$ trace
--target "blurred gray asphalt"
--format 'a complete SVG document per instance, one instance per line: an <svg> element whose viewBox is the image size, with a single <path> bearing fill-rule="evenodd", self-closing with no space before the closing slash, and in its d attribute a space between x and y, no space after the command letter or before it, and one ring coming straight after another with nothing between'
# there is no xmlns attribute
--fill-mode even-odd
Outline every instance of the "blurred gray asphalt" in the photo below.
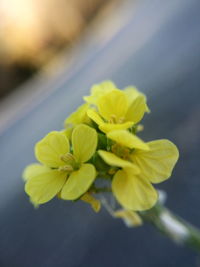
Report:
<svg viewBox="0 0 200 267"><path fill-rule="evenodd" d="M145 131L141 134L146 141L159 138L167 138L175 142L180 150L180 159L171 179L157 187L166 190L168 197L167 206L200 228L200 212L199 208L200 196L200 149L200 125L199 121L200 115L200 12L200 0L171 0L167 1L155 0L151 1L145 0L137 4L135 11L130 0L128 5L129 10L134 9L132 19L103 47L91 47L89 42L84 44L79 64L72 67L70 74L65 76L65 69L53 82L54 89L51 94L36 105L24 116L2 133L0 137L0 168L1 172L0 191L0 267L86 267L114 267L135 266L139 267L172 266L200 266L200 260L195 253L185 248L178 247L147 225L137 229L127 229L120 220L114 220L103 210L98 214L93 214L89 207L81 203L70 203L58 200L54 200L36 210L31 206L23 190L23 184L20 177L24 166L34 161L33 147L35 142L44 136L48 131L60 129L64 118L81 103L81 96L87 94L91 84L107 79L113 79L119 87L133 84L148 95L148 102L152 112L144 118Z"/></svg>

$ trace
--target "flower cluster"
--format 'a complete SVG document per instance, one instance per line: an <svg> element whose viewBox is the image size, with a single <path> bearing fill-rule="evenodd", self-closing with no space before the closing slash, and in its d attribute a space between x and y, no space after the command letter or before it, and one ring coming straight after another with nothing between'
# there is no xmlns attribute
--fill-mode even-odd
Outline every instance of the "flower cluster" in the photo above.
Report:
<svg viewBox="0 0 200 267"><path fill-rule="evenodd" d="M29 196L31 201L36 205L42 204L47 202L56 196L64 200L82 200L91 204L95 211L100 210L100 203L94 196L94 194L110 191L121 205L127 210L136 211L140 211L149 209L154 206L157 201L158 195L156 190L152 184L159 183L169 178L176 163L179 155L177 148L173 143L166 139L152 141L146 143L135 134L142 128L139 124L145 113L149 112L145 95L140 92L134 87L128 87L123 90L118 89L112 81L106 81L92 87L90 96L84 97L85 103L81 106L65 120L65 129L61 131L54 131L49 133L40 141L35 145L35 156L40 163L29 165L24 171L23 175L25 182L25 191ZM102 180L106 180L106 187L98 187Z"/></svg>

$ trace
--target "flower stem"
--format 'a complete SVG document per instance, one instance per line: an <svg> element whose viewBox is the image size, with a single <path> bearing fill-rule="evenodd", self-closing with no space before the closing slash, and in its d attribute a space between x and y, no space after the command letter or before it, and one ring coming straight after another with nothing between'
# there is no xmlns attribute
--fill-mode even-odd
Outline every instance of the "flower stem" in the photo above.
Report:
<svg viewBox="0 0 200 267"><path fill-rule="evenodd" d="M200 230L190 224L179 217L175 215L161 204L157 204L151 209L147 211L139 212L139 213L143 220L150 223L166 236L172 240L176 243L181 245L185 245L189 247L194 249L200 253Z"/></svg>

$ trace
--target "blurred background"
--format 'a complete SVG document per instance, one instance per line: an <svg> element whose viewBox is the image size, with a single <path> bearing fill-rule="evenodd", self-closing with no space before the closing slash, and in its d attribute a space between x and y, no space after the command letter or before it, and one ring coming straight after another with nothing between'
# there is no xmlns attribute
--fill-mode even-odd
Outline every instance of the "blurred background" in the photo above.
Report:
<svg viewBox="0 0 200 267"><path fill-rule="evenodd" d="M4 96L17 87L21 83L29 78L42 67L47 64L57 56L60 51L66 50L70 50L87 28L102 11L102 10L120 2L120 0L84 0L46 0L42 1L36 0L0 0L0 19L1 17L0 27L0 97Z"/></svg>
<svg viewBox="0 0 200 267"><path fill-rule="evenodd" d="M90 208L83 203L70 203L56 199L35 210L29 202L24 192L21 174L25 166L34 161L34 144L50 131L62 129L64 119L82 103L82 96L87 95L92 84L111 78L120 88L130 85L135 85L147 95L151 113L145 117L143 123L146 129L140 135L146 141L162 138L167 138L176 143L180 151L180 159L173 173L173 178L156 187L166 191L168 196L167 205L170 209L200 228L200 213L198 204L200 200L200 178L199 174L200 144L199 134L200 130L200 88L200 4L199 0L170 0L166 1L156 0L33 0L0 0L0 180L0 267L48 267L111 266L115 267L134 266L140 267L155 266L200 266L199 256L193 251L176 245L146 224L138 229L127 229L121 220L114 220L103 208L99 214L94 214Z"/></svg>

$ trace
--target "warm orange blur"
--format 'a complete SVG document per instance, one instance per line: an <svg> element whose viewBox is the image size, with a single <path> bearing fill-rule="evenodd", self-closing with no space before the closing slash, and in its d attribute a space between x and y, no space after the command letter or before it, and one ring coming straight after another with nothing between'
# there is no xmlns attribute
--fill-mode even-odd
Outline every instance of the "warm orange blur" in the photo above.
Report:
<svg viewBox="0 0 200 267"><path fill-rule="evenodd" d="M0 97L5 95L28 78L33 73L44 64L48 63L57 52L64 48L69 47L74 43L89 23L103 7L112 1L115 2L119 0L31 0L1 0L0 3Z"/></svg>
<svg viewBox="0 0 200 267"><path fill-rule="evenodd" d="M0 25L0 59L4 61L31 61L31 63L36 64L43 62L52 54L54 50L59 48L76 38L87 22L95 13L102 4L107 1L103 0L34 0L1 0L0 5L0 19L1 17Z"/></svg>

